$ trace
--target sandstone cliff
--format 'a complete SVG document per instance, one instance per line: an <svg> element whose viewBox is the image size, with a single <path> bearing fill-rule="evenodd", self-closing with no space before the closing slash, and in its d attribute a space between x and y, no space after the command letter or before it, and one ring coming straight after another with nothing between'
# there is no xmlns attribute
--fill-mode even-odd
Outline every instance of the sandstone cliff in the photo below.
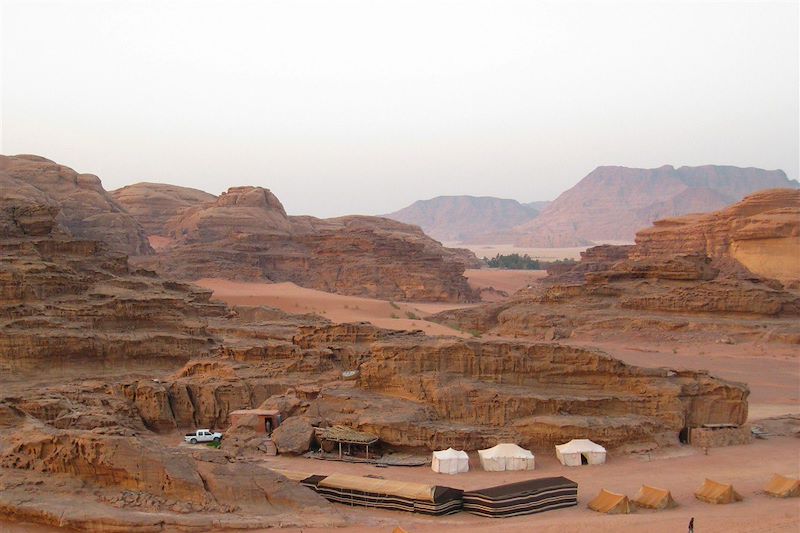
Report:
<svg viewBox="0 0 800 533"><path fill-rule="evenodd" d="M726 166L674 167L668 165L654 169L638 169L612 166L598 167L573 187L562 194L535 219L512 229L507 236L520 246L549 247L583 246L598 241L632 241L637 231L650 225L656 220L691 213L709 212L723 207L759 190L783 187L797 188L799 183L787 179L784 172Z"/></svg>
<svg viewBox="0 0 800 533"><path fill-rule="evenodd" d="M174 242L156 255L137 262L176 278L191 279L209 277L280 282L290 281L302 286L345 294L400 300L469 301L477 298L463 275L464 269L476 260L472 252L445 248L427 236L417 227L378 217L353 216L330 219L288 216L280 202L269 190L255 187L238 187L229 189L212 203L188 208L168 222L164 233Z"/></svg>
<svg viewBox="0 0 800 533"><path fill-rule="evenodd" d="M726 209L713 213L659 221L651 228L640 231L633 246L598 246L585 251L578 265L553 269L543 283L517 293L509 301L442 313L432 319L469 330L546 339L610 336L621 329L660 339L707 335L711 339L726 335L733 338L800 343L797 319L800 313L798 238L800 234L800 190L780 189L757 193Z"/></svg>
<svg viewBox="0 0 800 533"><path fill-rule="evenodd" d="M755 274L789 283L800 283L800 189L775 189L756 193L725 209L704 215L695 215L657 221L653 227L640 231L637 235L634 257L669 254L702 254L711 258L731 258Z"/></svg>
<svg viewBox="0 0 800 533"><path fill-rule="evenodd" d="M138 221L149 235L162 235L168 221L188 208L212 202L217 198L213 195L196 189L157 183L137 183L110 192L111 196L134 218Z"/></svg>
<svg viewBox="0 0 800 533"><path fill-rule="evenodd" d="M140 255L152 253L146 234L137 221L132 217L104 190L98 177L90 174L80 174L69 168L41 157L29 155L0 156L0 188L5 199L35 200L35 204L56 209L58 222L71 234L78 238L105 242L111 250L133 255Z"/></svg>

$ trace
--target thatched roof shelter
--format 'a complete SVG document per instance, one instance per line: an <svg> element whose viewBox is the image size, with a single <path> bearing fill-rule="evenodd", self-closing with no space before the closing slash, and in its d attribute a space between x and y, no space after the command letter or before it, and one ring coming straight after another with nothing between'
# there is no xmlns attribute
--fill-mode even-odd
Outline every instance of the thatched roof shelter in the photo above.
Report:
<svg viewBox="0 0 800 533"><path fill-rule="evenodd" d="M351 428L344 426L337 425L329 428L315 428L317 439L340 443L366 445L371 445L379 440L377 436L364 432L357 431Z"/></svg>

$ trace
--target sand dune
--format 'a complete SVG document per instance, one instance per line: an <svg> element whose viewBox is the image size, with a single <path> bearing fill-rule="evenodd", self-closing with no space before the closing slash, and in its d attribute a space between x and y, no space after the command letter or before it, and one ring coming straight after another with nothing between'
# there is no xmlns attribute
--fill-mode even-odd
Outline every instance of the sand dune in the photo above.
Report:
<svg viewBox="0 0 800 533"><path fill-rule="evenodd" d="M438 324L424 320L427 316L444 310L466 306L463 304L393 302L368 298L341 295L300 287L292 283L258 283L236 282L219 279L206 278L196 281L198 285L214 291L213 297L230 305L256 306L261 305L274 307L290 313L314 313L339 323L365 321L384 328L398 330L421 330L430 335L448 335L469 336L469 333L463 332Z"/></svg>
<svg viewBox="0 0 800 533"><path fill-rule="evenodd" d="M341 295L297 286L293 283L267 283L237 282L215 278L204 278L195 283L214 292L213 297L230 305L256 306L261 305L274 307L290 313L314 313L338 323L366 321L383 328L398 330L421 330L430 335L454 335L468 337L472 334L425 320L427 316L443 311L477 304L407 302L395 302L363 297ZM509 270L475 269L465 272L471 286L478 289L492 287L510 294L544 276L545 271L519 271Z"/></svg>

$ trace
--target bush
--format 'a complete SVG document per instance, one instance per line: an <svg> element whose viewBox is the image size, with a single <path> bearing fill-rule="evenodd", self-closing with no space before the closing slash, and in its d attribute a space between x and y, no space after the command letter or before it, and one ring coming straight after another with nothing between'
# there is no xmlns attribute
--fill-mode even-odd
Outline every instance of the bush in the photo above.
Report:
<svg viewBox="0 0 800 533"><path fill-rule="evenodd" d="M527 254L521 255L517 253L512 254L506 255L497 254L493 259L484 259L487 263L489 267L495 268L521 270L541 270L541 262L532 258Z"/></svg>

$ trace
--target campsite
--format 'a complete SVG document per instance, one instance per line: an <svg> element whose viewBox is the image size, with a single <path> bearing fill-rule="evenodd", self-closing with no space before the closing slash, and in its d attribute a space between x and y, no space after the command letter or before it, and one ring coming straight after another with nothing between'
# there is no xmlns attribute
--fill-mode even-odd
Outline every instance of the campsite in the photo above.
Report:
<svg viewBox="0 0 800 533"><path fill-rule="evenodd" d="M380 530L390 532L398 524L411 533L467 530L488 533L502 527L502 531L523 532L533 524L547 532L570 531L591 531L608 532L646 527L652 533L682 531L691 516L704 531L724 532L742 524L758 524L759 516L768 516L777 523L792 524L798 500L771 497L762 492L776 472L792 473L797 446L794 438L783 437L756 441L752 444L714 449L707 456L699 449L688 447L652 455L610 456L605 464L576 468L562 465L553 452L536 452L536 469L532 471L486 471L481 468L478 453L469 453L469 472L452 475L434 472L429 466L419 467L394 466L379 468L369 464L324 461L288 456L262 457L256 463L261 467L326 475L377 476L386 480L447 486L466 491L478 491L500 485L509 485L547 477L564 477L577 483L577 505L531 515L502 518L490 518L468 512L439 516L426 516L416 513L364 508L339 503L335 507L354 517L372 517L372 528L343 528L346 533L359 533ZM627 495L633 506L642 485L668 490L677 506L668 505L661 511L637 506L631 514L606 515L590 510L587 505L603 489ZM731 483L744 499L731 505L713 505L697 500L694 494L706 477ZM755 463L746 459L757 453L762 459Z"/></svg>

